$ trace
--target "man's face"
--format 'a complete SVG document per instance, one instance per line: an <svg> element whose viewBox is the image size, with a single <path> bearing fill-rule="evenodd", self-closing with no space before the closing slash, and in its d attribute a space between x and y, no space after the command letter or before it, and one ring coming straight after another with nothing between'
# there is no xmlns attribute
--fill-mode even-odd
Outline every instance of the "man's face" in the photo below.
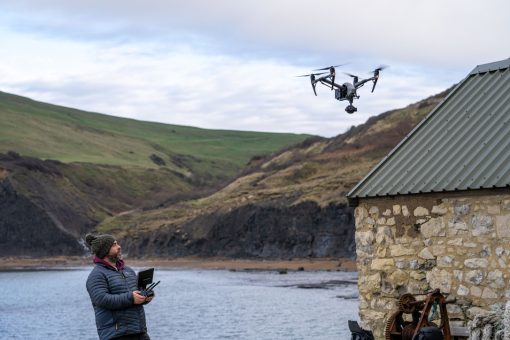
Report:
<svg viewBox="0 0 510 340"><path fill-rule="evenodd" d="M110 261L115 262L120 259L121 259L121 246L115 241L113 245L111 247L107 256L108 257Z"/></svg>

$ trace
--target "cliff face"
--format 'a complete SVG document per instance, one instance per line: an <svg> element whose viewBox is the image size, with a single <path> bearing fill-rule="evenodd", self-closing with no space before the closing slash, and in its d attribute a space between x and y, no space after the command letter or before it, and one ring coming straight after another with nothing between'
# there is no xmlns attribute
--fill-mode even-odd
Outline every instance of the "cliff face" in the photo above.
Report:
<svg viewBox="0 0 510 340"><path fill-rule="evenodd" d="M352 216L352 209L342 204L333 204L322 208L312 201L293 206L247 204L224 214L216 213L201 216L175 229L163 228L155 232L141 234L134 238L126 237L123 242L123 250L131 256L186 256L190 255L207 256L278 258L307 257L351 257L354 253L354 222Z"/></svg>
<svg viewBox="0 0 510 340"><path fill-rule="evenodd" d="M31 200L15 191L9 180L2 180L0 184L0 256L46 256L67 254L68 255L79 255L83 253L84 249L78 242L76 237L64 228L60 228L46 211L34 204Z"/></svg>
<svg viewBox="0 0 510 340"><path fill-rule="evenodd" d="M182 180L177 182L175 174L167 170L133 171L119 167L87 164L67 164L56 161L21 156L14 152L0 155L0 256L18 255L31 256L74 255L86 254L86 250L83 244L84 235L92 230L98 222L127 210L155 205L189 195L193 185ZM150 176L157 184L146 180Z"/></svg>

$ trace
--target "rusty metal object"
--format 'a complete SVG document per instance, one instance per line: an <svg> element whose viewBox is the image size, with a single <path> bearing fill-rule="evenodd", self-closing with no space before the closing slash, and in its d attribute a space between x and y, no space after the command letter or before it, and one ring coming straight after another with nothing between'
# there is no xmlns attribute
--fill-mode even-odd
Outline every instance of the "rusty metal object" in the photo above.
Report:
<svg viewBox="0 0 510 340"><path fill-rule="evenodd" d="M416 299L412 294L408 293L402 295L399 299L398 305L399 309L406 313L410 314L414 312L416 309Z"/></svg>
<svg viewBox="0 0 510 340"><path fill-rule="evenodd" d="M421 300L417 301L414 295L410 294L405 294L400 297L398 304L398 310L391 314L386 323L385 332L385 340L410 340L414 338L423 327L434 326L439 328L443 334L444 340L450 340L452 339L446 307L447 302L445 297L440 293L439 288L427 294L426 300ZM438 307L440 314L440 324L437 325L429 321L429 315L431 310L434 306ZM411 314L411 320L406 322L405 314Z"/></svg>

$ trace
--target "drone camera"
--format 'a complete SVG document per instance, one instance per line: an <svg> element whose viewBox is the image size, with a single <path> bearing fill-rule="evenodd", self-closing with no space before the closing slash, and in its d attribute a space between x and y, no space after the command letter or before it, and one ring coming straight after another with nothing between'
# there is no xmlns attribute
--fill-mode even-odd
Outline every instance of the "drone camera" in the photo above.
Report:
<svg viewBox="0 0 510 340"><path fill-rule="evenodd" d="M348 105L345 109L345 110L348 114L352 114L357 111L357 108L352 105Z"/></svg>

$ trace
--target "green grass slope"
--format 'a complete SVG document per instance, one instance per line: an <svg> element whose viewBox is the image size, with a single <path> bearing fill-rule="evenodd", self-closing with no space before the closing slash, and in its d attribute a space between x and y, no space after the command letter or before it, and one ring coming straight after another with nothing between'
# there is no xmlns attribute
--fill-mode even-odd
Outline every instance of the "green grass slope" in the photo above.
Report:
<svg viewBox="0 0 510 340"><path fill-rule="evenodd" d="M308 135L219 130L215 130L140 121L116 117L38 102L27 98L0 92L0 152L15 151L20 154L43 159L55 159L66 163L75 162L82 162L130 167L156 168L162 165L187 176L191 173L206 173L213 176L222 175L229 178L246 164L249 159L256 155L267 154L289 145L306 139ZM165 163L158 165L153 160L159 158Z"/></svg>

